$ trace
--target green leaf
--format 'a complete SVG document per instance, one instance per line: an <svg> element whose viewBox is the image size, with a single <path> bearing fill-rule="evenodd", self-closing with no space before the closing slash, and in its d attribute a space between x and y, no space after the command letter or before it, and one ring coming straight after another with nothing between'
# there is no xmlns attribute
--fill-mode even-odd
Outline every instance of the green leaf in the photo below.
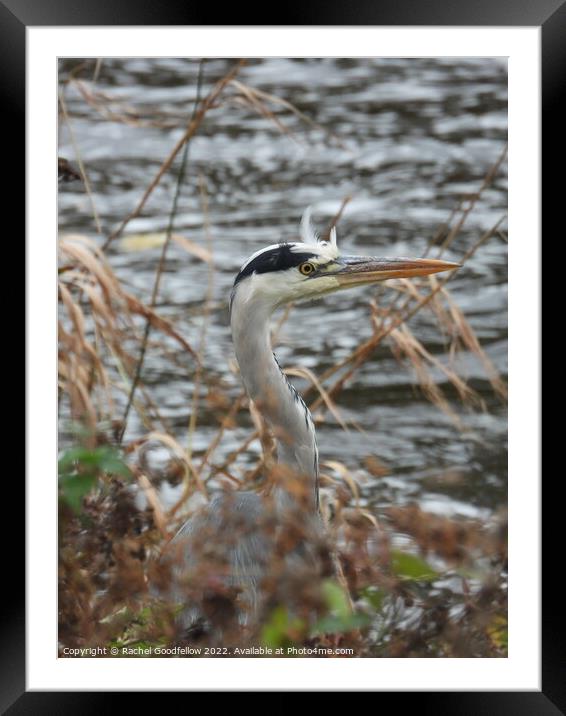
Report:
<svg viewBox="0 0 566 716"><path fill-rule="evenodd" d="M131 477L130 470L121 458L119 454L113 447L103 446L93 449L78 446L69 449L63 453L59 460L59 481L62 499L70 506L75 513L81 513L82 503L84 496L93 489L102 473Z"/></svg>
<svg viewBox="0 0 566 716"><path fill-rule="evenodd" d="M83 447L77 447L71 448L64 453L59 460L59 472L66 472L86 467L129 478L131 474L129 469L115 449L107 446L103 446L91 450Z"/></svg>
<svg viewBox="0 0 566 716"><path fill-rule="evenodd" d="M82 447L75 447L67 450L61 457L58 462L59 472L67 472L75 469L77 465L90 466L94 466L97 460L97 456L95 452Z"/></svg>
<svg viewBox="0 0 566 716"><path fill-rule="evenodd" d="M321 618L313 627L311 634L312 637L324 634L330 634L347 632L367 626L371 621L368 615L364 614L357 614L351 613L345 617L329 616Z"/></svg>
<svg viewBox="0 0 566 716"><path fill-rule="evenodd" d="M338 583L329 579L322 583L322 593L330 614L319 619L311 630L311 636L323 634L339 633L351 631L366 626L370 620L368 616L364 614L358 614L353 612L347 593Z"/></svg>
<svg viewBox="0 0 566 716"><path fill-rule="evenodd" d="M77 514L81 512L83 499L94 487L97 482L97 478L96 474L89 473L80 475L74 474L65 474L61 476L59 482L61 490L61 494L62 498L71 508Z"/></svg>
<svg viewBox="0 0 566 716"><path fill-rule="evenodd" d="M343 588L333 580L328 579L323 582L322 587L322 592L329 610L334 613L339 617L346 618L350 616L352 612L348 598Z"/></svg>
<svg viewBox="0 0 566 716"><path fill-rule="evenodd" d="M120 475L127 478L131 477L131 473L127 465L122 460L117 452L111 449L106 448L99 456L98 468L110 474L116 475Z"/></svg>
<svg viewBox="0 0 566 716"><path fill-rule="evenodd" d="M418 581L431 581L437 578L439 575L429 564L419 557L397 550L392 550L392 568L394 573L401 578Z"/></svg>
<svg viewBox="0 0 566 716"><path fill-rule="evenodd" d="M385 592L375 587L371 586L361 590L360 594L371 606L376 612L381 612L386 594Z"/></svg>
<svg viewBox="0 0 566 716"><path fill-rule="evenodd" d="M496 615L486 629L487 633L495 647L499 650L507 653L508 649L508 625L506 616L500 615Z"/></svg>
<svg viewBox="0 0 566 716"><path fill-rule="evenodd" d="M273 610L268 621L264 626L262 630L262 643L267 647L275 648L294 644L294 636L304 631L305 626L302 620L296 617L291 617L285 607L279 606Z"/></svg>

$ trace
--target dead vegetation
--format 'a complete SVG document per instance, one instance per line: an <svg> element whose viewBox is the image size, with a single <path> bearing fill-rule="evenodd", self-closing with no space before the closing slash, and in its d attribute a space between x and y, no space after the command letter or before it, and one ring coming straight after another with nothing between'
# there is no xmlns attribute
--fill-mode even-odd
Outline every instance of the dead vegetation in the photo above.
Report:
<svg viewBox="0 0 566 716"><path fill-rule="evenodd" d="M252 430L224 460L216 458L218 447L229 432L238 429L251 408L243 392L234 400L203 365L214 278L214 245L208 228L206 248L172 232L149 236L123 236L122 241L151 241L163 247L162 260L172 240L205 265L209 276L200 329L188 339L155 308L163 261L157 266L153 295L143 302L118 279L106 257L110 245L118 239L196 133L209 112L246 105L284 133L286 112L311 121L286 101L249 87L237 79L240 61L196 104L190 121L148 108L142 111L96 90L96 85L72 74L68 79L104 120L135 126L186 127L183 134L120 226L98 242L77 234L59 237L59 399L62 412L81 428L75 439L78 446L63 454L60 469L60 545L59 638L61 646L142 645L182 643L175 619L177 607L155 598L150 583L166 584L172 573L153 559L187 516L186 506L207 502L212 487L261 489L273 469L271 440L257 414L251 409ZM358 473L377 479L389 470L375 455L361 459L357 474L333 459L322 462L323 514L328 526L328 549L337 554L340 574L325 572L317 580L288 571L282 557L263 586L269 597L260 628L246 637L250 643L284 647L295 644L352 646L356 656L506 656L506 526L504 514L491 524L442 518L422 511L417 505L392 507L377 516L362 505ZM289 367L287 374L307 379L304 395L317 423L332 417L345 430L355 428L340 412L340 391L382 345L411 370L423 395L458 423L453 396L471 409L485 409L481 397L455 367L461 350L477 355L495 394L505 402L506 387L450 293L448 277L389 282L397 296L385 305L376 297L367 308L373 334L321 375L304 367ZM194 386L185 444L160 415L158 401L143 380L143 359L154 350L170 362L172 372L191 379ZM430 252L437 257L452 245L477 201L495 177L505 150L476 193L456 207L441 240L431 237ZM427 311L447 349L448 363L428 351L411 328L410 318ZM206 599L214 619L229 623L240 595L212 583ZM203 402L218 415L218 430L204 452L196 453L192 447ZM258 437L263 453L242 481L233 471L236 460ZM177 503L165 510L158 494L161 480L183 485ZM459 259L463 264L500 230L500 220ZM130 408L137 414L145 433L124 440ZM169 461L154 470L149 458L156 444L168 449ZM402 551L393 546L395 533L405 535L411 545ZM139 510L134 498L136 490L144 493L148 507ZM202 215L207 216L206 185L201 181ZM288 535L302 538L300 525L289 525ZM88 177L79 153L76 159L83 181ZM434 373L440 371L451 394L435 380ZM70 121L61 91L62 121Z"/></svg>

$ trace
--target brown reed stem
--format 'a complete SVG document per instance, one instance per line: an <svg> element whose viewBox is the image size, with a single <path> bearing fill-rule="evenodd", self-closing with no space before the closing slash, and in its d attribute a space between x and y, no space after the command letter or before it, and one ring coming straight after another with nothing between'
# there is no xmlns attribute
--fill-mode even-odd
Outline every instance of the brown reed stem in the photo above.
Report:
<svg viewBox="0 0 566 716"><path fill-rule="evenodd" d="M200 102L200 110L194 112L183 135L176 144L169 155L160 167L156 175L144 193L134 210L126 217L115 231L110 234L102 247L103 252L107 249L115 238L119 236L130 221L139 215L149 197L159 183L161 179L171 166L178 153L189 141L203 122L207 112L214 104L226 86L237 73L246 61L241 59L232 70L217 83L201 104L198 95L195 104L195 108Z"/></svg>
<svg viewBox="0 0 566 716"><path fill-rule="evenodd" d="M420 300L407 312L403 311L408 305L410 298L399 311L397 317L392 319L391 323L380 332L375 334L363 343L345 359L325 372L320 378L321 382L328 378L350 363L353 365L325 392L331 397L341 390L344 384L357 368L380 343L385 338L395 329L412 318L422 307L429 303L432 299L446 284L452 277L455 271L450 271L444 279L439 279L434 289ZM475 253L480 246L493 236L507 215L503 215L490 230L484 233L476 243L466 253L462 259L462 265ZM320 396L309 407L312 412L323 406L324 402Z"/></svg>
<svg viewBox="0 0 566 716"><path fill-rule="evenodd" d="M155 276L150 305L152 309L155 307L167 251L170 242L177 209L181 186L184 179L190 143L187 136L185 143L181 163L177 177L174 197L165 238ZM140 379L151 326L149 316L146 320L140 353L122 421L118 442L121 444L125 431L136 388ZM188 126L193 126L200 100L200 94L202 86L204 59L200 59L197 83L197 94L193 108L191 120Z"/></svg>
<svg viewBox="0 0 566 716"><path fill-rule="evenodd" d="M68 113L65 100L62 92L59 92L59 101L65 122L67 126L79 168L83 181L85 189L91 205L93 216L98 234L102 234L102 229L99 216L96 207L89 180L81 154Z"/></svg>

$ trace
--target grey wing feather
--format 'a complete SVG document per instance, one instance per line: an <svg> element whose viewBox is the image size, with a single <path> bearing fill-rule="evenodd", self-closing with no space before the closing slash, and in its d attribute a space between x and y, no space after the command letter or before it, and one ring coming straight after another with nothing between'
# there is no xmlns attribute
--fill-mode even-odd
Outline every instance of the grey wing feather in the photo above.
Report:
<svg viewBox="0 0 566 716"><path fill-rule="evenodd" d="M173 580L168 593L161 595L176 603L185 605L177 618L179 625L186 630L204 619L201 607L208 586L212 585L212 594L219 585L237 590L237 619L244 626L258 616L261 607L260 588L263 579L273 565L277 536L285 534L285 520L281 521L281 513L274 519L273 507L269 508L263 498L254 492L233 492L216 494L208 504L199 510L184 523L167 547L162 558L171 562ZM288 550L285 556L285 565L292 575L314 574L320 567L316 546L325 537L320 515L306 515L301 511L299 518L304 538ZM283 509L283 514L291 515Z"/></svg>
<svg viewBox="0 0 566 716"><path fill-rule="evenodd" d="M178 603L186 603L182 576L195 574L195 581L215 577L228 587L237 587L240 591L239 600L244 607L239 622L246 623L250 614L255 613L258 607L258 586L265 572L272 547L272 541L262 526L267 514L265 507L260 496L251 492L219 493L207 504L186 521L169 544L164 555L164 559L171 559L171 554L175 557L172 561L173 585L167 597ZM188 605L179 616L179 623L186 629L201 617L198 607Z"/></svg>

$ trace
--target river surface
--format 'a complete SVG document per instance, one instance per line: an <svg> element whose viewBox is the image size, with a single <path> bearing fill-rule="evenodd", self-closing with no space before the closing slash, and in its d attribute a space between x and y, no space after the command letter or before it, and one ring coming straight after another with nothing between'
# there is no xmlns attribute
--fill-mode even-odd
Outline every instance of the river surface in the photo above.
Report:
<svg viewBox="0 0 566 716"><path fill-rule="evenodd" d="M267 102L290 133L283 133L269 117L263 116L228 91L229 100L211 111L190 145L187 175L181 191L174 231L214 252L213 300L207 317L202 314L209 277L208 267L175 244L170 245L157 307L190 343L198 347L203 320L207 321L205 361L208 380L218 382L232 399L242 390L237 375L229 368L232 355L227 303L234 276L245 258L263 246L296 237L302 212L311 205L316 228L323 230L346 196L353 196L338 226L339 245L345 253L421 256L462 196L475 193L507 142L507 66L504 58L299 59L250 59L237 76L241 82L293 104L315 124L310 125L283 106ZM459 427L420 393L410 365L397 362L385 344L355 375L336 399L343 418L358 424L346 433L330 415L317 429L321 459L340 460L363 479L365 499L375 507L412 502L437 513L487 519L507 503L507 409L493 393L479 359L464 352L457 367L485 401L486 411L462 408L440 372L433 372L462 421ZM191 59L105 59L97 69L91 59L79 75L92 91L104 93L107 108L120 115L126 106L145 120L128 124L105 117L71 85L64 92L75 138L85 164L104 237L132 210L179 137L194 108L199 63ZM371 334L368 303L377 289L365 288L294 307L281 333L277 353L281 365L309 367L318 376ZM506 224L502 222L503 237L495 236L482 246L449 283L452 296L468 318L486 352L504 378L507 370L507 261ZM148 350L142 378L179 441L185 444L194 384L194 365L185 358L176 366L158 351ZM445 257L456 261L505 214L507 206L507 169L504 161L493 183L483 193ZM108 251L112 268L130 291L149 303L160 247L132 250L118 238ZM88 197L79 181L59 185L59 220L61 233L81 233L104 243L97 233ZM151 196L141 215L128 225L126 235L166 231L175 189L177 162ZM447 361L445 341L428 311L410 320L411 328L436 357ZM219 413L203 399L193 443L195 455L203 454L217 432ZM242 418L237 429L227 431L212 460L218 464L245 438L250 425ZM234 62L219 58L204 64L202 97ZM374 455L387 465L387 475L372 478L359 470L364 458ZM75 151L67 127L61 121L59 154L76 163ZM236 476L249 465L260 446L254 442L232 469ZM125 439L137 437L146 431L132 414ZM66 59L61 65L62 81L79 61ZM209 237L206 233L201 184L205 183ZM164 486L164 500L172 502L180 489ZM385 303L393 297L387 291L376 293ZM299 390L307 383L293 379Z"/></svg>

